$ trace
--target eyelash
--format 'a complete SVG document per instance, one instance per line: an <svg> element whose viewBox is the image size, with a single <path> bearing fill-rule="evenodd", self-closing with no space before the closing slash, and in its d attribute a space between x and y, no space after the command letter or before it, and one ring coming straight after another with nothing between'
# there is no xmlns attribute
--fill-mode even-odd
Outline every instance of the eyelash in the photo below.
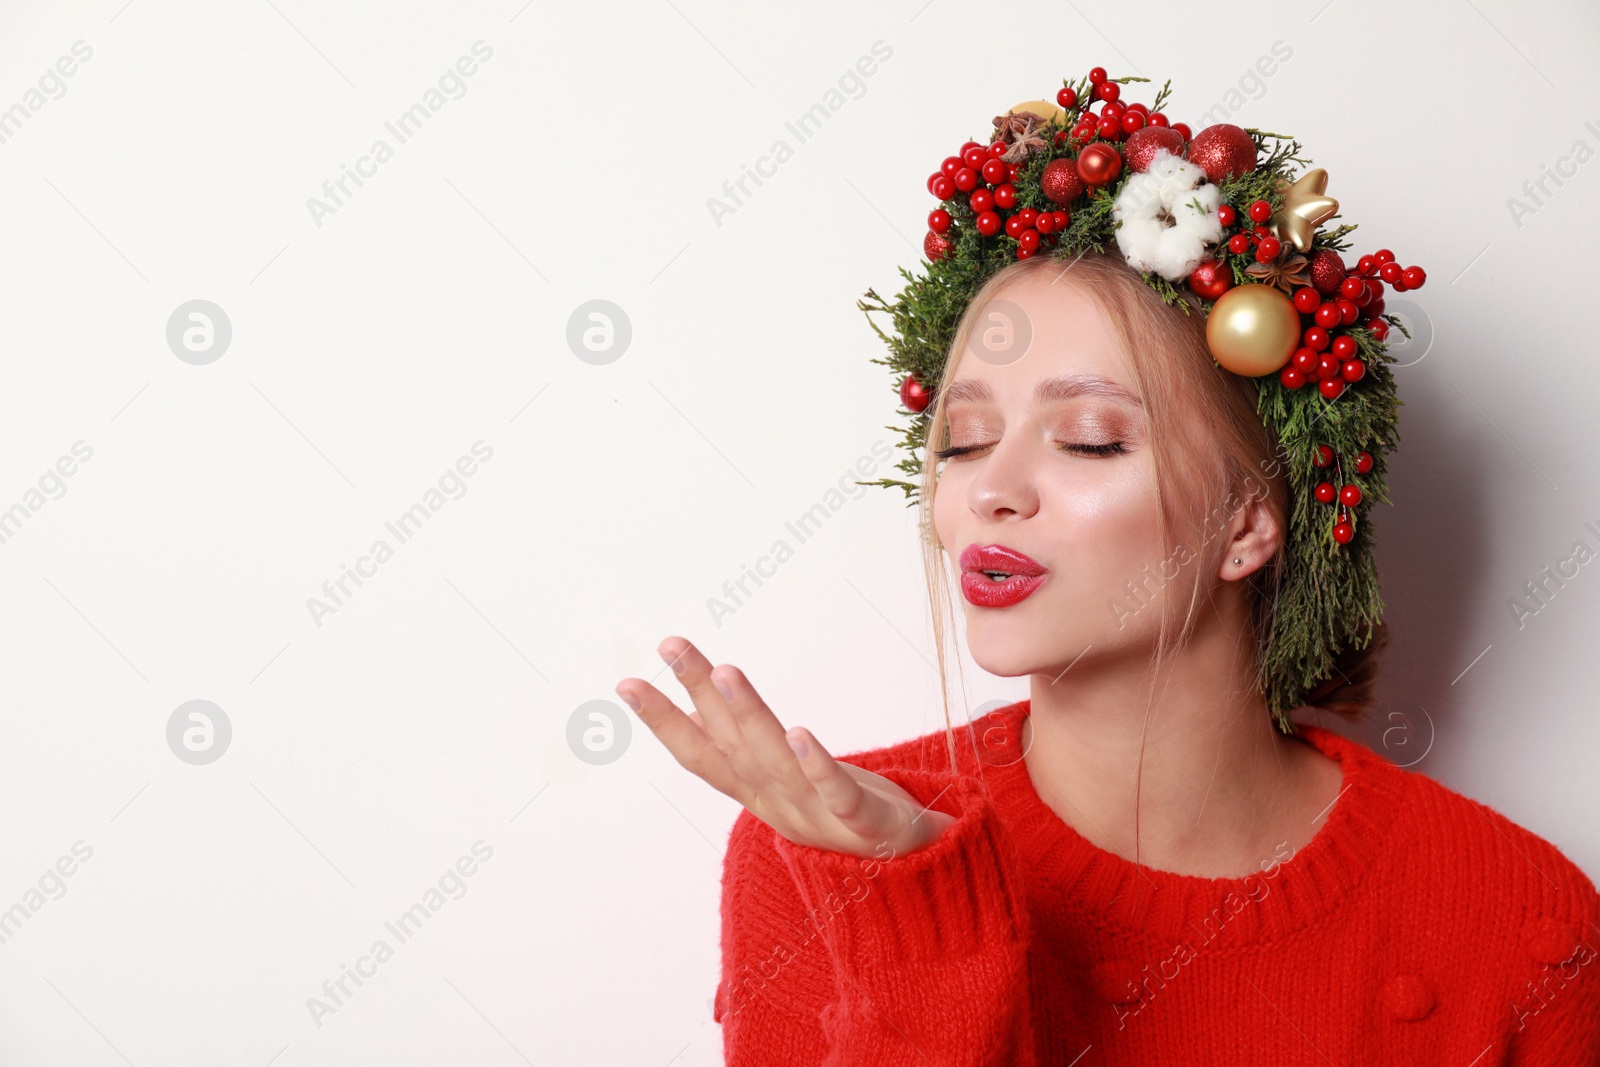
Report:
<svg viewBox="0 0 1600 1067"><path fill-rule="evenodd" d="M1065 451L1095 457L1123 454L1129 452L1122 441L1099 445L1093 445L1073 443L1058 443L1058 447ZM982 450L990 445L970 445L968 446L954 446L947 448L934 450L934 456L940 460L957 457Z"/></svg>

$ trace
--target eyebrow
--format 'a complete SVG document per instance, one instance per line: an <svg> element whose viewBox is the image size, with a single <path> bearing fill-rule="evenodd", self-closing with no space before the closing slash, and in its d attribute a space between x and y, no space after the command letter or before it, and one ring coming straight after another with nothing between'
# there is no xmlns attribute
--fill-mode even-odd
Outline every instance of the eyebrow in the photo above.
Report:
<svg viewBox="0 0 1600 1067"><path fill-rule="evenodd" d="M1096 375L1076 374L1045 379L1037 385L1034 395L1036 402L1070 399L1082 395L1102 396L1142 408L1142 400L1117 382ZM963 378L951 383L946 390L945 402L947 406L958 401L981 402L993 402L993 394L986 383L975 379Z"/></svg>

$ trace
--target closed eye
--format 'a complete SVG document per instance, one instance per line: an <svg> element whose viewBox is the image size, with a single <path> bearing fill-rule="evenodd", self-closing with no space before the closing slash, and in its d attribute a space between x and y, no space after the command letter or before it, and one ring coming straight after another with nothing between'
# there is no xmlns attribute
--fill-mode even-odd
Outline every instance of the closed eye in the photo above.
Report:
<svg viewBox="0 0 1600 1067"><path fill-rule="evenodd" d="M1124 454L1128 452L1124 442L1117 441L1103 444L1088 444L1061 442L1057 445L1063 450L1087 455L1100 456L1119 454Z"/></svg>
<svg viewBox="0 0 1600 1067"><path fill-rule="evenodd" d="M1087 456L1104 456L1125 454L1129 451L1121 440L1102 444L1094 444L1071 442L1057 442L1058 446L1061 450ZM960 457L981 451L992 446L987 444L977 445L954 446L934 450L933 455L940 460Z"/></svg>

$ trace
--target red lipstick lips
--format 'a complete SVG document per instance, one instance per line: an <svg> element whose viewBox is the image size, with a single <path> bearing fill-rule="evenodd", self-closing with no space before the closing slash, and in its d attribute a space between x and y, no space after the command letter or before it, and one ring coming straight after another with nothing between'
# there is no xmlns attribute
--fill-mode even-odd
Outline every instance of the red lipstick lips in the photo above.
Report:
<svg viewBox="0 0 1600 1067"><path fill-rule="evenodd" d="M979 607L1002 608L1021 602L1034 592L1045 580L1047 568L1021 552L1002 545L980 546L972 543L963 550L960 557L962 593L969 603Z"/></svg>

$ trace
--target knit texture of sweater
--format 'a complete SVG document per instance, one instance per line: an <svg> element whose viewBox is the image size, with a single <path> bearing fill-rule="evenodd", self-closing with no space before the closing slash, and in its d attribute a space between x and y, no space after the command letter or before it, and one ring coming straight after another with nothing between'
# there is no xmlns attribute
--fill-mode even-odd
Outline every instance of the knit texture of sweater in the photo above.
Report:
<svg viewBox="0 0 1600 1067"><path fill-rule="evenodd" d="M1214 879L1154 870L1096 846L1059 817L1034 789L1020 745L1027 700L992 711L957 731L957 767L951 771L945 731L839 758L896 782L927 806L957 819L931 846L869 860L794 843L743 810L730 832L722 880L721 973L714 1004L728 1067L962 1067L1336 1065L1600 1067L1600 895L1587 875L1552 845L1493 810L1330 730L1301 723L1299 736L1342 766L1343 788L1303 848L1281 847L1248 876Z"/></svg>

